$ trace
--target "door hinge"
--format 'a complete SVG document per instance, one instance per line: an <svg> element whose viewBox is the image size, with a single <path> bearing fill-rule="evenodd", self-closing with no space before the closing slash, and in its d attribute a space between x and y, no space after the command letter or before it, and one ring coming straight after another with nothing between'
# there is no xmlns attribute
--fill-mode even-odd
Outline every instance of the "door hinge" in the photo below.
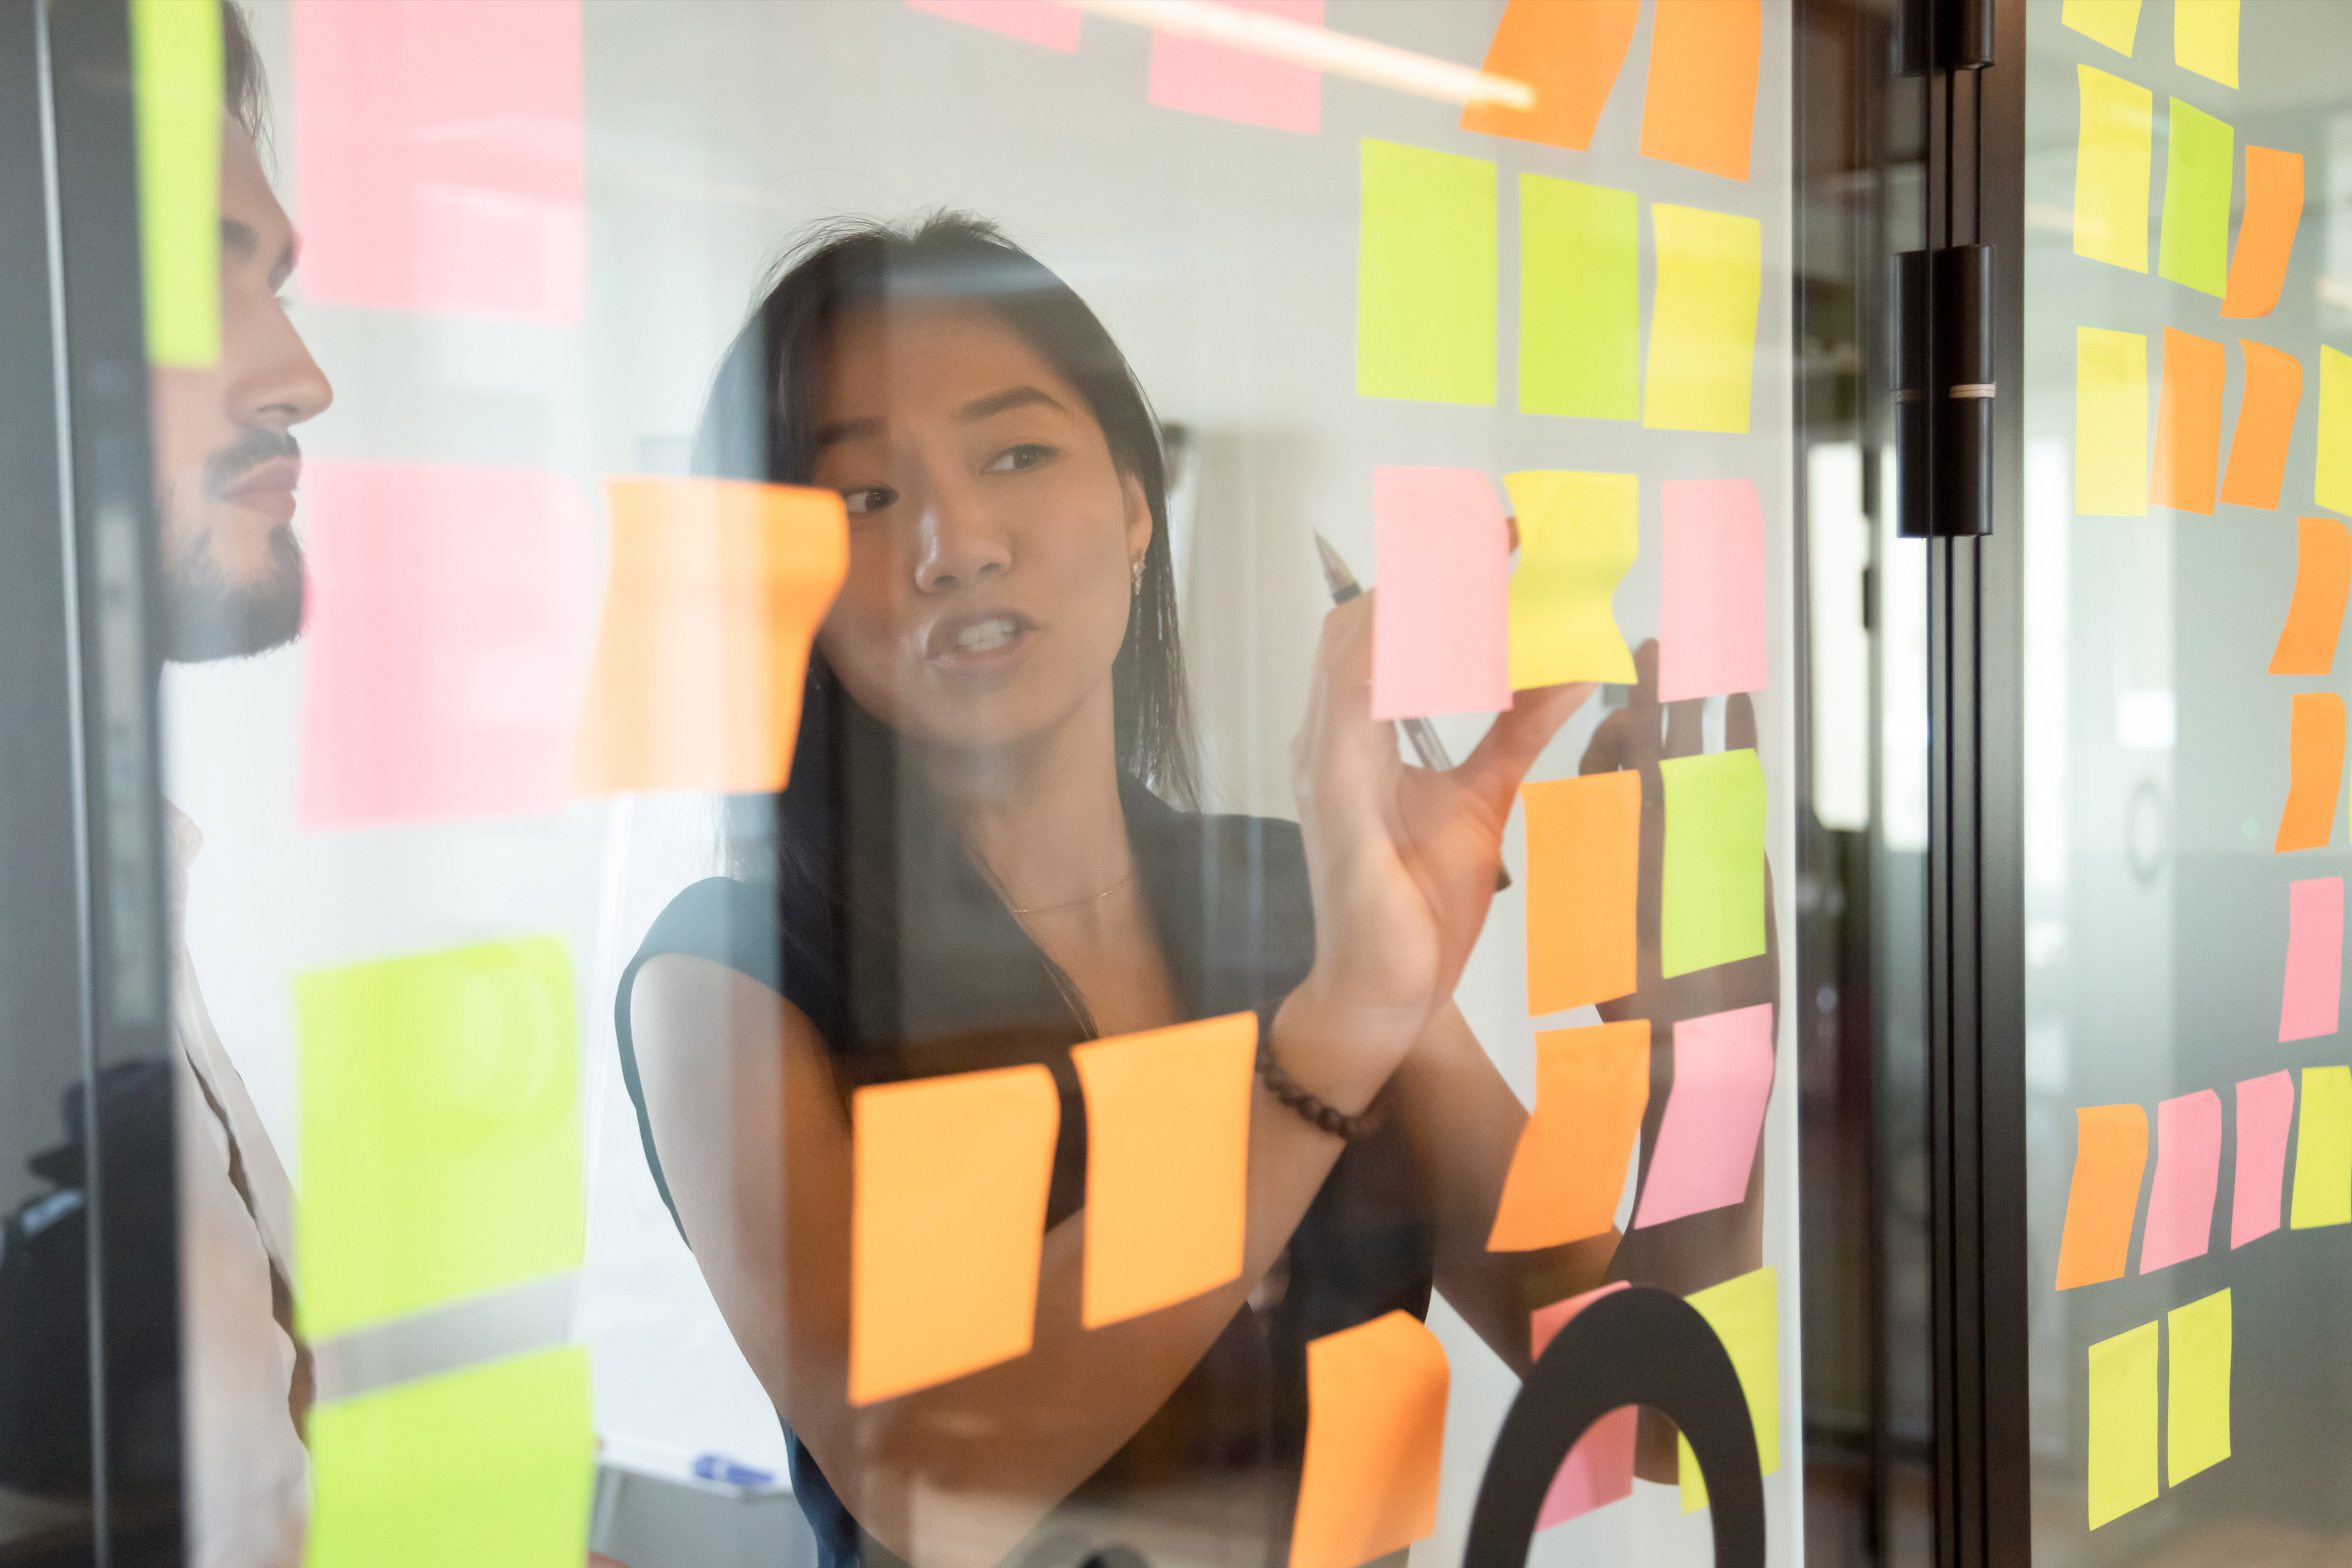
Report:
<svg viewBox="0 0 2352 1568"><path fill-rule="evenodd" d="M1894 338L1891 374L1897 475L1897 531L1903 537L1973 537L1990 533L1994 436L1993 247L1972 245L1899 254L1893 258Z"/></svg>
<svg viewBox="0 0 2352 1568"><path fill-rule="evenodd" d="M1900 0L1894 36L1897 73L1906 77L1984 68L1994 64L1995 0Z"/></svg>

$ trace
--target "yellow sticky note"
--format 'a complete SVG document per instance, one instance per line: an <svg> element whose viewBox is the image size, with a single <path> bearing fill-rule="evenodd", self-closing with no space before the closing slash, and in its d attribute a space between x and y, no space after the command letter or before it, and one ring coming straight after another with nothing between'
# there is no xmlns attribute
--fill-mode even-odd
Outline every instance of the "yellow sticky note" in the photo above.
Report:
<svg viewBox="0 0 2352 1568"><path fill-rule="evenodd" d="M2231 1293L2226 1289L2169 1311L2166 1483L2172 1486L2231 1457L2231 1407L2233 1329Z"/></svg>
<svg viewBox="0 0 2352 1568"><path fill-rule="evenodd" d="M1689 1295L1686 1300L1711 1325L1731 1358L1754 1422L1760 1475L1775 1474L1780 1467L1780 1402L1776 1270L1769 1266ZM1706 1506L1707 1493L1703 1474L1688 1439L1677 1436L1682 1512L1691 1512Z"/></svg>
<svg viewBox="0 0 2352 1568"><path fill-rule="evenodd" d="M1646 427L1742 434L1748 429L1761 285L1761 223L1753 218L1654 203L1651 206L1656 250L1656 281L1646 365L1643 423Z"/></svg>
<svg viewBox="0 0 2352 1568"><path fill-rule="evenodd" d="M1361 202L1358 286L1357 385L1359 395L1481 405L1496 402L1498 235L1496 170L1491 162L1367 138L1360 144Z"/></svg>
<svg viewBox="0 0 2352 1568"><path fill-rule="evenodd" d="M1506 475L1505 481L1518 522L1519 552L1508 591L1509 681L1513 690L1580 680L1631 684L1635 678L1631 654L1613 617L1612 595L1639 552L1636 475L1530 469Z"/></svg>
<svg viewBox="0 0 2352 1568"><path fill-rule="evenodd" d="M2074 216L2074 253L2145 274L2147 269L2148 221L2153 140L2153 95L2148 89L2086 65L2077 66L2080 110Z"/></svg>
<svg viewBox="0 0 2352 1568"><path fill-rule="evenodd" d="M315 1406L307 1424L314 1490L305 1568L579 1568L587 1552L595 1454L587 1351L572 1346L494 1362Z"/></svg>
<svg viewBox="0 0 2352 1568"><path fill-rule="evenodd" d="M2158 1493L2158 1325L2153 1321L2092 1345L2088 1349L2087 1523L2094 1530L2156 1499Z"/></svg>
<svg viewBox="0 0 2352 1568"><path fill-rule="evenodd" d="M1634 193L1522 173L1519 178L1520 284L1517 405L1521 412L1631 420L1638 413L1638 203Z"/></svg>
<svg viewBox="0 0 2352 1568"><path fill-rule="evenodd" d="M2063 25L2128 57L2133 53L2142 0L2063 0L2062 21Z"/></svg>
<svg viewBox="0 0 2352 1568"><path fill-rule="evenodd" d="M2339 512L2352 514L2352 356L2324 345L2320 347L2320 388L2315 496L2319 504Z"/></svg>
<svg viewBox="0 0 2352 1568"><path fill-rule="evenodd" d="M2290 1229L2305 1229L2352 1223L2352 1068L2336 1066L2305 1068L2302 1075L2302 1099L2296 1135Z"/></svg>
<svg viewBox="0 0 2352 1568"><path fill-rule="evenodd" d="M214 364L220 353L219 195L223 129L224 47L220 10L215 5L181 0L132 0L130 15L146 344L149 359L156 365L199 368Z"/></svg>
<svg viewBox="0 0 2352 1568"><path fill-rule="evenodd" d="M2240 0L2175 0L2175 57L2177 65L2233 89L2239 86Z"/></svg>
<svg viewBox="0 0 2352 1568"><path fill-rule="evenodd" d="M2140 334L2078 326L2077 351L2074 511L2086 516L2145 517L2147 513L2149 467L2147 339Z"/></svg>

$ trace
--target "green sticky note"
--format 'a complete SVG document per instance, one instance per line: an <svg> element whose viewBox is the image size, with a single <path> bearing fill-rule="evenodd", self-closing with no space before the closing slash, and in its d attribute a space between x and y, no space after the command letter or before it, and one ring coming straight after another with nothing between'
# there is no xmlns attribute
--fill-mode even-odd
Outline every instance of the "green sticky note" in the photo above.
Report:
<svg viewBox="0 0 2352 1568"><path fill-rule="evenodd" d="M1497 184L1493 163L1367 138L1360 143L1361 204L1359 268L1357 385L1360 395L1481 405L1496 402L1497 276Z"/></svg>
<svg viewBox="0 0 2352 1568"><path fill-rule="evenodd" d="M2175 0L2175 58L2178 65L2234 89L2239 84L2240 0Z"/></svg>
<svg viewBox="0 0 2352 1568"><path fill-rule="evenodd" d="M1765 952L1765 780L1756 752L1746 749L1667 760L1661 764L1665 816L1661 927L1661 973L1668 977L1761 954Z"/></svg>
<svg viewBox="0 0 2352 1568"><path fill-rule="evenodd" d="M2096 1529L2158 1497L2158 1325L2153 1321L2090 1346L2088 1352L2087 1506L2088 1528Z"/></svg>
<svg viewBox="0 0 2352 1568"><path fill-rule="evenodd" d="M560 942L540 937L307 973L297 977L302 1198L298 1219L299 1308L303 1333L314 1342L367 1324L580 1266L583 1235L578 1061L572 974Z"/></svg>
<svg viewBox="0 0 2352 1568"><path fill-rule="evenodd" d="M2227 289L2230 214L2235 155L2234 127L2176 98L2169 100L2167 177L2159 240L2159 275L2219 298Z"/></svg>
<svg viewBox="0 0 2352 1568"><path fill-rule="evenodd" d="M1691 1294L1686 1299L1715 1331L1733 1363L1753 1421L1760 1474L1770 1475L1780 1469L1780 1400L1776 1273L1769 1266ZM1677 1437L1681 1511L1687 1513L1706 1506L1707 1493L1703 1472L1686 1438Z"/></svg>
<svg viewBox="0 0 2352 1568"><path fill-rule="evenodd" d="M2320 347L2320 389L2317 421L2317 452L2315 493L2318 505L2352 515L2352 356L2324 345Z"/></svg>
<svg viewBox="0 0 2352 1568"><path fill-rule="evenodd" d="M2062 24L2128 57L2132 54L2142 0L2063 0Z"/></svg>
<svg viewBox="0 0 2352 1568"><path fill-rule="evenodd" d="M1646 427L1726 433L1748 431L1761 290L1762 227L1759 219L1655 203L1651 207L1656 250L1656 282L1647 361L1643 423Z"/></svg>
<svg viewBox="0 0 2352 1568"><path fill-rule="evenodd" d="M131 0L130 15L146 346L151 363L159 365L202 368L217 361L220 344L219 195L223 125L224 47L219 7L190 0Z"/></svg>
<svg viewBox="0 0 2352 1568"><path fill-rule="evenodd" d="M2143 334L2077 327L2077 346L2074 510L2084 516L2147 517L2149 500L2148 344Z"/></svg>
<svg viewBox="0 0 2352 1568"><path fill-rule="evenodd" d="M2168 1312L2168 1340L2166 1481L2172 1486L2231 1457L2231 1400L2233 1328L2231 1291L2226 1289Z"/></svg>
<svg viewBox="0 0 2352 1568"><path fill-rule="evenodd" d="M2306 1068L2302 1073L2302 1098L2297 1128L2290 1224L2292 1229L2314 1228L2352 1223L2352 1066Z"/></svg>
<svg viewBox="0 0 2352 1568"><path fill-rule="evenodd" d="M306 1568L580 1568L587 1551L595 1455L587 1352L576 1345L504 1360L315 1406L307 1425L314 1488Z"/></svg>
<svg viewBox="0 0 2352 1568"><path fill-rule="evenodd" d="M2074 212L2074 253L2144 274L2147 269L2147 225L2153 144L2153 98L2150 90L2086 65L2077 67L2080 108Z"/></svg>
<svg viewBox="0 0 2352 1568"><path fill-rule="evenodd" d="M1633 193L1523 173L1518 179L1521 261L1518 360L1518 405L1521 412L1631 420L1638 416L1638 202Z"/></svg>

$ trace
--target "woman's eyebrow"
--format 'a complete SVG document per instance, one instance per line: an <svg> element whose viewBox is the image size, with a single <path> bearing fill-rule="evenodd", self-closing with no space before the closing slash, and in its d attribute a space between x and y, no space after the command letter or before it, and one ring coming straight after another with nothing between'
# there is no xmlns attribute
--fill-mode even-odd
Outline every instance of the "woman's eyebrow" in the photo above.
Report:
<svg viewBox="0 0 2352 1568"><path fill-rule="evenodd" d="M881 419L871 417L858 417L826 424L819 426L815 444L821 447L835 444L872 437L879 435L883 427Z"/></svg>
<svg viewBox="0 0 2352 1568"><path fill-rule="evenodd" d="M1063 405L1045 392L1033 386L1021 385L968 403L958 411L959 422L966 424L976 423L1018 407L1041 405L1063 411Z"/></svg>

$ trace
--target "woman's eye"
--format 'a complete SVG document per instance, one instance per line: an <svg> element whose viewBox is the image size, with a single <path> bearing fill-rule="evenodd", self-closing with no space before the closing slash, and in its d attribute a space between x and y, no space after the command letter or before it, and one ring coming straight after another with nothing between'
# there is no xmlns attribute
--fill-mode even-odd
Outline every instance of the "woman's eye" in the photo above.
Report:
<svg viewBox="0 0 2352 1568"><path fill-rule="evenodd" d="M1021 444L1009 448L991 461L983 472L1004 472L1024 470L1034 467L1052 455L1052 448L1038 444Z"/></svg>
<svg viewBox="0 0 2352 1568"><path fill-rule="evenodd" d="M841 491L849 515L862 515L887 509L898 498L897 492L887 487L873 486L847 489Z"/></svg>

